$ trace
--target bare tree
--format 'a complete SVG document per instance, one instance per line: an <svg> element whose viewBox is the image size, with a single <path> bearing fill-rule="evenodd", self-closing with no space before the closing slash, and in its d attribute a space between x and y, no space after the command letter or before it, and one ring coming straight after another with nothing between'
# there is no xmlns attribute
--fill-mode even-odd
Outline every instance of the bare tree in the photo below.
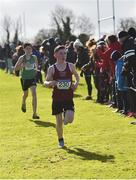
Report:
<svg viewBox="0 0 136 180"><path fill-rule="evenodd" d="M51 24L56 26L56 21L57 21L61 29L62 27L63 29L63 26L62 19L65 23L68 17L70 20L70 25L72 29L73 29L72 25L73 27L75 23L75 16L72 10L68 9L69 8L65 8L62 6L56 6L54 10L53 12L52 10L51 16L53 21L52 21L53 23ZM54 16L56 20L55 22L54 20Z"/></svg>
<svg viewBox="0 0 136 180"><path fill-rule="evenodd" d="M77 18L76 27L79 33L79 34L84 33L84 34L93 35L94 33L94 26L91 22L90 18L85 16L86 15L82 15Z"/></svg>
<svg viewBox="0 0 136 180"><path fill-rule="evenodd" d="M13 41L15 45L17 45L19 41L19 35L21 35L22 31L22 25L19 17L15 22L14 25L14 31L15 29L14 34Z"/></svg>
<svg viewBox="0 0 136 180"><path fill-rule="evenodd" d="M64 32L63 36L64 40L66 40L70 39L71 33L70 20L71 22L70 17L66 17L66 21L65 22L62 18L63 28L63 32Z"/></svg>
<svg viewBox="0 0 136 180"><path fill-rule="evenodd" d="M57 32L59 36L60 39L63 39L63 31L59 23L58 22L56 17L54 17L54 20L56 24L57 28Z"/></svg>
<svg viewBox="0 0 136 180"><path fill-rule="evenodd" d="M55 26L57 30L59 37L62 41L66 41L67 40L71 38L69 37L73 34L71 32L73 31L75 22L75 17L72 11L68 9L61 6L56 6L55 10L53 11L51 15L52 15L52 26Z"/></svg>
<svg viewBox="0 0 136 180"><path fill-rule="evenodd" d="M136 28L136 21L132 18L124 18L126 19L121 18L119 21L118 26L118 31L123 31L121 30L128 31L129 28L132 27Z"/></svg>
<svg viewBox="0 0 136 180"><path fill-rule="evenodd" d="M12 23L12 21L10 17L9 16L5 16L3 19L2 25L4 30L6 33L6 42L9 43L10 41L10 31Z"/></svg>

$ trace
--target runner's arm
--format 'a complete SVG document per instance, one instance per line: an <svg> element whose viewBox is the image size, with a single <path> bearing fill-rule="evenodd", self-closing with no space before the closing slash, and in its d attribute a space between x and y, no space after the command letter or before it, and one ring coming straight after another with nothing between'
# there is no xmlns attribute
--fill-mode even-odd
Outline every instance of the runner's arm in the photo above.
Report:
<svg viewBox="0 0 136 180"><path fill-rule="evenodd" d="M45 87L50 88L52 88L57 85L57 81L54 81L53 78L53 67L49 67L49 69L48 69L46 78L44 82Z"/></svg>
<svg viewBox="0 0 136 180"><path fill-rule="evenodd" d="M75 78L75 82L72 86L73 91L75 91L77 88L79 84L79 81L80 79L75 67L74 64L70 63L71 72L72 72Z"/></svg>
<svg viewBox="0 0 136 180"><path fill-rule="evenodd" d="M24 67L23 58L24 57L20 57L15 65L14 70L16 71L20 70Z"/></svg>
<svg viewBox="0 0 136 180"><path fill-rule="evenodd" d="M35 58L35 66L37 72L38 70L38 61L36 56L34 56Z"/></svg>

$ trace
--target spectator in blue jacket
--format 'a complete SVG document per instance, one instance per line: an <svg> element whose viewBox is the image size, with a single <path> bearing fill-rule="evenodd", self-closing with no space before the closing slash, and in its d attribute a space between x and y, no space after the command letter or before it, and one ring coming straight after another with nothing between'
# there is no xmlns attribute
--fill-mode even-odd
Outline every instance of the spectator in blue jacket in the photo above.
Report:
<svg viewBox="0 0 136 180"><path fill-rule="evenodd" d="M127 81L126 77L122 75L122 68L124 64L124 62L123 57L119 51L113 51L112 55L111 53L111 58L115 63L115 83L117 91L117 97L116 95L117 101L117 112L121 112L123 114L127 115L129 110L128 97L128 92Z"/></svg>

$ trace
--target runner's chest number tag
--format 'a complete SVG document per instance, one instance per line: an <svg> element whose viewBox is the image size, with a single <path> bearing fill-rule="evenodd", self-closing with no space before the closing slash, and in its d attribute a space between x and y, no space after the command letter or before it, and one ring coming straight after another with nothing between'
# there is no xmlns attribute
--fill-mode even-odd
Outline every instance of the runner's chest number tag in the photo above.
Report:
<svg viewBox="0 0 136 180"><path fill-rule="evenodd" d="M71 81L69 80L58 80L57 87L58 89L63 90L68 90L69 89L71 85Z"/></svg>

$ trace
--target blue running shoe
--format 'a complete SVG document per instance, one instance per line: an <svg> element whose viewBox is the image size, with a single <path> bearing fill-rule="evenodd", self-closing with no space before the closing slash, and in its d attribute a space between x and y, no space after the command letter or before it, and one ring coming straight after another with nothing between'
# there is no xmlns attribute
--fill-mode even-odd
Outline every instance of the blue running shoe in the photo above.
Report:
<svg viewBox="0 0 136 180"><path fill-rule="evenodd" d="M64 139L62 138L60 139L59 140L59 148L63 148L64 146Z"/></svg>

